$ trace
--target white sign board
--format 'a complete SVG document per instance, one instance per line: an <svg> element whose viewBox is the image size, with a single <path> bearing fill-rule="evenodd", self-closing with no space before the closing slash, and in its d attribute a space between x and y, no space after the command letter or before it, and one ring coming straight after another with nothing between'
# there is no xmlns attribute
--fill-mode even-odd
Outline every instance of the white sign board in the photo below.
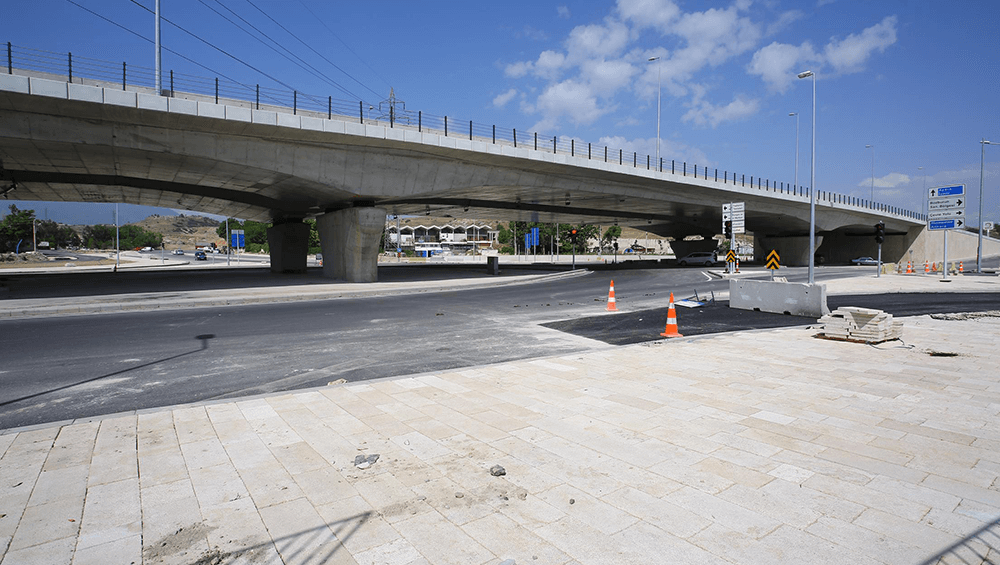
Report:
<svg viewBox="0 0 1000 565"><path fill-rule="evenodd" d="M965 224L965 185L953 185L955 186L937 187L928 190L928 205L927 226L928 230L942 230L963 228Z"/></svg>

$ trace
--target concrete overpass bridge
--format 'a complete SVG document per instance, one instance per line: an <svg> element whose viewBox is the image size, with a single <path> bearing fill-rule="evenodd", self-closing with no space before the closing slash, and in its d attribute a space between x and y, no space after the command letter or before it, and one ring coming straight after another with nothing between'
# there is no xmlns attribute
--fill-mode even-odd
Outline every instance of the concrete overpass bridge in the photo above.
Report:
<svg viewBox="0 0 1000 565"><path fill-rule="evenodd" d="M201 95L95 81L13 68L0 76L0 195L26 200L130 203L184 209L275 223L268 233L273 271L299 271L305 268L308 228L301 220L316 217L326 262L325 275L352 281L376 281L377 247L387 214L453 217L492 216L514 220L579 224L619 222L675 239L671 244L677 254L714 249L713 236L721 232L721 204L736 201L746 202L746 228L756 236L758 251L778 250L785 265L808 263L809 190L750 175L672 161L651 162L648 156L510 130L476 124L409 113L372 118L361 103L357 115L325 112ZM918 213L820 190L817 194L817 254L832 262L875 252L872 224L884 220L888 235L882 254L887 261L899 260L923 229L925 219ZM701 241L683 241L687 236L703 236Z"/></svg>

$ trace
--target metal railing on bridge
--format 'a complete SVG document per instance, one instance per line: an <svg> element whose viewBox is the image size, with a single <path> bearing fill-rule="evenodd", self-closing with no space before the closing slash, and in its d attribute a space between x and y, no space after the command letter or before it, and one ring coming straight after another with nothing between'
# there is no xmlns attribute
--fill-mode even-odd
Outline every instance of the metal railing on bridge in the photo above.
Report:
<svg viewBox="0 0 1000 565"><path fill-rule="evenodd" d="M361 100L354 102L289 90L246 84L226 78L208 78L168 71L161 74L161 96L211 101L230 105L361 123L413 128L417 131L566 155L684 176L753 188L763 191L800 196L810 196L808 187L730 171L661 158L657 163L653 157L567 137L554 136L416 111L398 107L391 100L372 103ZM6 72L67 81L73 83L155 93L155 69L96 59L17 46L7 42L6 47ZM816 203L839 204L925 222L926 215L899 207L823 190L816 193Z"/></svg>

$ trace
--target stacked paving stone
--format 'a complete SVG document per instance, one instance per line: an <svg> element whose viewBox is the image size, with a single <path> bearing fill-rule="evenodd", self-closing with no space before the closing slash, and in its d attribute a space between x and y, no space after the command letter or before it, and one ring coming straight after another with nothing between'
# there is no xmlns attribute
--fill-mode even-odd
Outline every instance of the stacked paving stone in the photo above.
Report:
<svg viewBox="0 0 1000 565"><path fill-rule="evenodd" d="M894 321L892 315L879 310L854 307L842 307L819 319L819 323L824 324L823 336L827 338L870 343L878 343L901 338L903 321Z"/></svg>

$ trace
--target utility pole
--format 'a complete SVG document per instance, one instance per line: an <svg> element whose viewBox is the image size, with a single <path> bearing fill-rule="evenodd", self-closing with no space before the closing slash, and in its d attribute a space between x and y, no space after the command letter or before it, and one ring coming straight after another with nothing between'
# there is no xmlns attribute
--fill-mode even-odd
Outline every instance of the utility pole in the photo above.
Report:
<svg viewBox="0 0 1000 565"><path fill-rule="evenodd" d="M161 85L161 51L160 28L160 0L156 0L155 3L155 83L156 95L160 96L162 92Z"/></svg>

